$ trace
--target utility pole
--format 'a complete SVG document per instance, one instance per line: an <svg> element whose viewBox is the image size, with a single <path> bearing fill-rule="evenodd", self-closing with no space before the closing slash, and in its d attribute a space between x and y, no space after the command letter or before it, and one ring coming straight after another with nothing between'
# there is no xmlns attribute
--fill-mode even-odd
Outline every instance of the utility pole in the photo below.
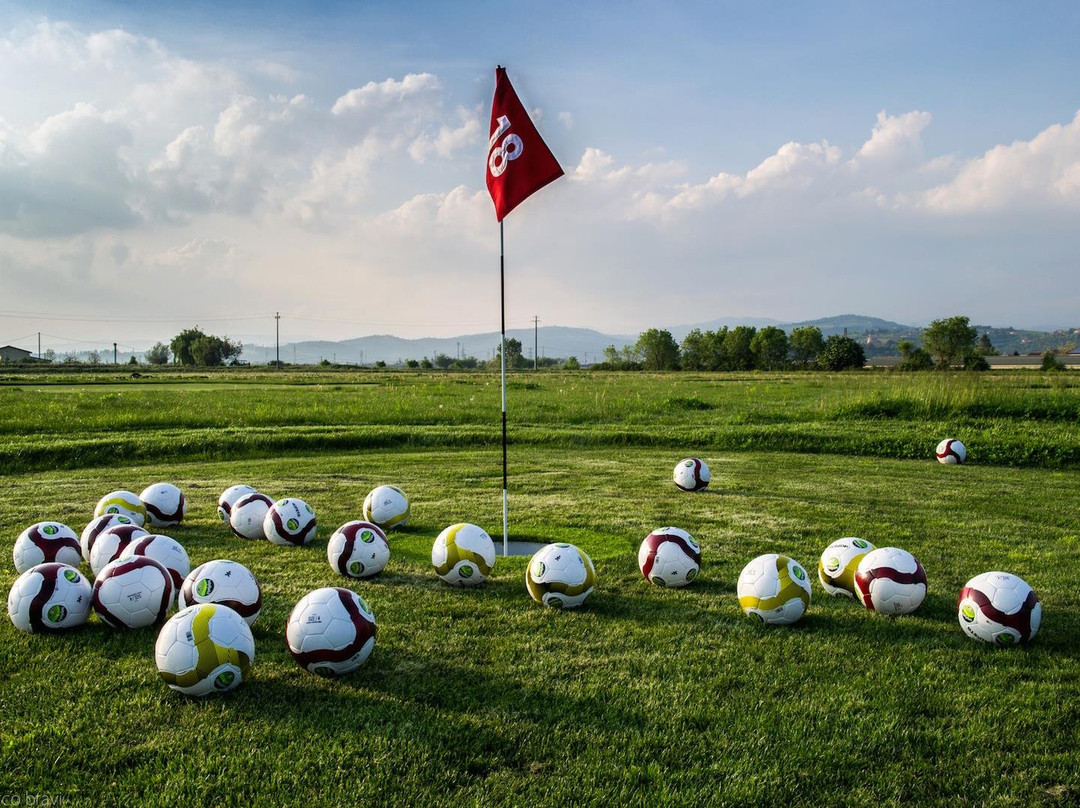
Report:
<svg viewBox="0 0 1080 808"><path fill-rule="evenodd" d="M536 370L538 366L538 355L537 351L538 335L538 325L539 317L534 315L534 346L533 350L534 370Z"/></svg>
<svg viewBox="0 0 1080 808"><path fill-rule="evenodd" d="M42 359L41 342L41 332L39 331L37 335L38 339L38 359L40 360Z"/></svg>
<svg viewBox="0 0 1080 808"><path fill-rule="evenodd" d="M276 340L276 367L279 371L281 369L280 354L280 313L276 311L275 316Z"/></svg>
<svg viewBox="0 0 1080 808"><path fill-rule="evenodd" d="M114 365L118 364L117 342L113 342L114 356Z"/></svg>

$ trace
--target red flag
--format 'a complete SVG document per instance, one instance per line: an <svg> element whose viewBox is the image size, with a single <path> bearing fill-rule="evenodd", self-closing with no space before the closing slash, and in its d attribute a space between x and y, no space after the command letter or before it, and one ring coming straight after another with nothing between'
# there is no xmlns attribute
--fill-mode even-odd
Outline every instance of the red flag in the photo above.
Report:
<svg viewBox="0 0 1080 808"><path fill-rule="evenodd" d="M515 208L533 193L562 176L564 172L542 139L508 79L504 68L497 66L495 92L492 106L486 182L500 222Z"/></svg>

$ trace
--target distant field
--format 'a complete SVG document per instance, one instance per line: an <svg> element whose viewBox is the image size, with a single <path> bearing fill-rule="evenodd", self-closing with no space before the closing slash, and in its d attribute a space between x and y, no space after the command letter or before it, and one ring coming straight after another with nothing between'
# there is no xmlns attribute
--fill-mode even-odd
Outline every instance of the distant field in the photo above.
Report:
<svg viewBox="0 0 1080 808"><path fill-rule="evenodd" d="M257 651L252 680L223 698L194 701L172 694L155 674L152 653L155 630L117 634L98 622L64 637L24 636L7 624L0 633L0 793L62 794L69 804L507 805L1064 806L1080 803L1080 665L1080 589L1078 392L1069 378L1013 372L981 376L545 374L511 380L511 519L515 539L574 541L594 558L599 589L579 613L556 613L529 602L522 580L527 559L499 559L494 578L479 591L456 591L437 583L430 565L430 544L444 526L463 519L500 532L497 376L389 373L308 376L133 380L99 386L88 376L63 385L8 375L0 385L0 576L11 584L11 546L22 527L46 517L81 528L101 493L166 480L182 485L191 502L190 519L172 532L197 563L224 556L249 565L263 584L265 606L255 628ZM325 540L336 525L358 516L364 493L383 481L401 484L413 499L415 520L393 538L391 564L378 580L353 584L376 611L380 636L369 664L346 680L324 681L300 670L287 654L281 630L293 602L317 586L345 585L325 561ZM810 568L826 544L845 534L911 549L927 569L931 593L917 615L891 620L825 595L816 581L808 617L791 629L764 628L742 616L733 593L739 570L757 553L787 552ZM968 577L998 567L1023 576L1043 598L1044 627L1030 648L1005 650L975 645L956 626L955 595ZM213 512L218 492L237 481L308 500L319 514L320 534L312 546L291 550L232 538ZM652 528L681 525L702 541L703 577L686 591L661 590L644 583L636 569L636 546ZM670 483L671 467L687 453L705 457L715 477L707 493L683 495ZM945 468L932 460L933 445L948 434L968 443L972 464Z"/></svg>

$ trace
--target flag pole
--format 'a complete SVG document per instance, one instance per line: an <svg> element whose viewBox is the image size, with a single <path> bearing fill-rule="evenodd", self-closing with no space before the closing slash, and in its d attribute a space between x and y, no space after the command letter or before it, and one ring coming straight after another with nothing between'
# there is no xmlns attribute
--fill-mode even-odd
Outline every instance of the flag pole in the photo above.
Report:
<svg viewBox="0 0 1080 808"><path fill-rule="evenodd" d="M506 377L506 338L505 315L505 263L504 240L504 223L500 219L500 279L501 325L501 389L502 411L502 462L503 484L503 556L508 558L508 483L507 460L507 410Z"/></svg>

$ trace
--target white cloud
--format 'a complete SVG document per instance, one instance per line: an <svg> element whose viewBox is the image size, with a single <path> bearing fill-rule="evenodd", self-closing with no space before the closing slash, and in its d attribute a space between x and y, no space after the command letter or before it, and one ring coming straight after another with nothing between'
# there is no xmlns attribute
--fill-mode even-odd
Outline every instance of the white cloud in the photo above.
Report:
<svg viewBox="0 0 1080 808"><path fill-rule="evenodd" d="M572 113L567 111L558 113L558 120L563 124L564 128L568 131L572 129L574 124L574 119Z"/></svg>
<svg viewBox="0 0 1080 808"><path fill-rule="evenodd" d="M445 158L449 157L458 150L470 146L483 146L483 136L479 109L468 111L460 107L457 113L460 123L456 126L443 124L434 132L425 132L415 139L409 147L409 154L417 162L424 162L428 157L435 155Z"/></svg>
<svg viewBox="0 0 1080 808"><path fill-rule="evenodd" d="M400 80L389 78L381 82L371 81L361 87L350 90L336 100L332 108L333 115L340 115L355 111L366 111L389 105L398 105L410 98L433 95L441 88L437 76L426 72L417 74L410 73Z"/></svg>

